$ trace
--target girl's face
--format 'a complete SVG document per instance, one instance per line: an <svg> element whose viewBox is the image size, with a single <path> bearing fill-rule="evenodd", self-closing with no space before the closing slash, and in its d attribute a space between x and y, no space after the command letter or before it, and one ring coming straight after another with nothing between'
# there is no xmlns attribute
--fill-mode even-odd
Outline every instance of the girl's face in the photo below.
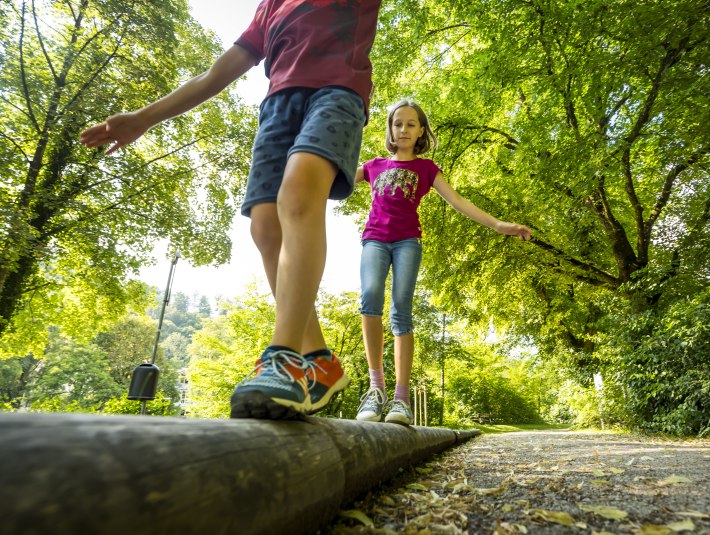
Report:
<svg viewBox="0 0 710 535"><path fill-rule="evenodd" d="M396 109L392 117L391 133L393 138L393 142L399 151L405 150L406 151L413 150L417 141L424 133L424 128L420 123L417 111L409 106L404 106Z"/></svg>

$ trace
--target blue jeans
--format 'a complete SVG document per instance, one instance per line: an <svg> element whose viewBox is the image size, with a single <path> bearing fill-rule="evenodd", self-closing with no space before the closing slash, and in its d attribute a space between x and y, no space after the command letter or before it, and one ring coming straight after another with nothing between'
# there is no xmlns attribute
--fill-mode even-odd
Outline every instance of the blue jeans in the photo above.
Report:
<svg viewBox="0 0 710 535"><path fill-rule="evenodd" d="M360 271L361 285L361 314L368 316L383 316L385 284L391 265L392 269L392 291L390 311L390 321L393 334L397 336L408 334L413 331L412 313L413 297L422 255L421 239L413 238L389 243L372 240L363 240Z"/></svg>

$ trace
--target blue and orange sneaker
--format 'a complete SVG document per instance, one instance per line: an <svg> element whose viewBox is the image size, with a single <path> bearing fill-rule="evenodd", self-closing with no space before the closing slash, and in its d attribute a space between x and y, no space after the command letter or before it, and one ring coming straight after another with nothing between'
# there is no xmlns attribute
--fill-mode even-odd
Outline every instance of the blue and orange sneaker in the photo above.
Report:
<svg viewBox="0 0 710 535"><path fill-rule="evenodd" d="M309 389L311 406L307 413L312 414L322 409L332 400L335 395L344 390L349 385L350 380L344 371L336 355L331 350L321 350L304 356L307 362L307 366L306 375L309 381Z"/></svg>
<svg viewBox="0 0 710 535"><path fill-rule="evenodd" d="M285 349L266 348L253 371L241 382L237 385L231 398L231 418L284 419L298 419L312 410L309 388L310 381L306 374L314 365L298 353Z"/></svg>

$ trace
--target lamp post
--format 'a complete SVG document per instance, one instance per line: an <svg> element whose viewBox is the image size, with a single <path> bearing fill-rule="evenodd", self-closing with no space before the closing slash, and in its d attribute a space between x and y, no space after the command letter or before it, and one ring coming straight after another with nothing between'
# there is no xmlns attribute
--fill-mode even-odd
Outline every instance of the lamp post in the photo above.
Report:
<svg viewBox="0 0 710 535"><path fill-rule="evenodd" d="M171 290L175 269L177 262L180 257L180 253L176 251L172 260L158 323L154 345L150 363L145 363L141 364L134 369L129 389L128 400L141 400L141 415L145 414L147 401L155 398L160 369L155 364L164 315L166 307L170 299Z"/></svg>

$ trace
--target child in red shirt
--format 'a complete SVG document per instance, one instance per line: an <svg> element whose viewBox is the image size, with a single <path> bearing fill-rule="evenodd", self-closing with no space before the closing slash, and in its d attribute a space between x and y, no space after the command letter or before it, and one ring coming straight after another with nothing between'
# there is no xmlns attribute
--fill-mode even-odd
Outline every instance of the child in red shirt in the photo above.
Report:
<svg viewBox="0 0 710 535"><path fill-rule="evenodd" d="M106 155L134 141L156 124L185 112L212 97L263 60L271 84L260 109L259 129L253 146L253 160L241 213L252 218L252 236L262 256L265 271L276 300L276 323L271 343L262 353L253 372L235 388L231 404L231 417L286 418L312 413L322 408L350 383L335 355L327 347L313 306L326 262L325 210L327 198L342 199L351 194L372 85L369 55L375 33L380 0L263 0L251 24L230 49L223 53L208 70L161 99L135 112L117 114L81 133L81 140L88 148L109 144Z"/></svg>

